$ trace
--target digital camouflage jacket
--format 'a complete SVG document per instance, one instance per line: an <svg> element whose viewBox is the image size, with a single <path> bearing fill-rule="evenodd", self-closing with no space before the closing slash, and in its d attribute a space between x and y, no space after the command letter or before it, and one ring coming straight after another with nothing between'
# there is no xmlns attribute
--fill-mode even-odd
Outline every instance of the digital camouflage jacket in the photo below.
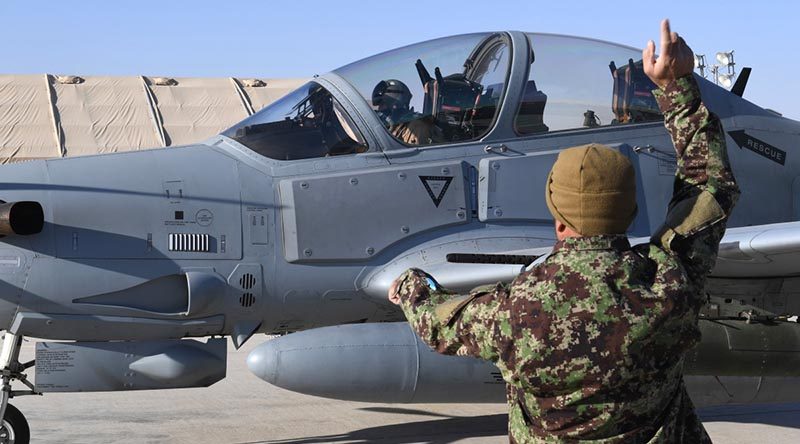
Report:
<svg viewBox="0 0 800 444"><path fill-rule="evenodd" d="M496 363L507 384L510 442L522 443L598 442L609 443L695 443L711 441L697 417L682 380L683 354L699 341L698 312L705 301L703 285L714 264L727 219L739 193L729 166L720 120L703 106L695 78L687 75L655 93L678 156L674 193L664 225L647 244L631 247L625 236L613 235L571 238L556 243L548 259L518 276L512 283L479 288L464 297L431 288L423 271L412 269L403 274L399 292L405 314L418 335L440 353L471 355Z"/></svg>

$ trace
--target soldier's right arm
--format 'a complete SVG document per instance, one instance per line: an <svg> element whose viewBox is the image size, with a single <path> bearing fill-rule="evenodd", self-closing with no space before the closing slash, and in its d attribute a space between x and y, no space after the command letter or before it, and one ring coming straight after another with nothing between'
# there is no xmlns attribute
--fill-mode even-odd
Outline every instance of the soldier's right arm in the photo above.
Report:
<svg viewBox="0 0 800 444"><path fill-rule="evenodd" d="M726 221L736 202L739 192L728 159L725 140L719 118L708 110L702 102L696 79L690 74L674 81L661 91L655 93L665 118L665 125L671 135L677 156L677 167L673 195L665 223L654 237L654 241L666 249L678 254L693 279L702 278L710 272L714 265L719 243L724 233Z"/></svg>
<svg viewBox="0 0 800 444"><path fill-rule="evenodd" d="M643 52L643 64L645 72L659 87L654 93L664 116L665 125L671 136L677 154L677 168L673 196L665 223L653 238L653 242L666 250L677 254L693 281L699 283L714 267L719 243L724 233L725 223L738 197L739 193L728 159L724 135L719 118L708 110L702 102L698 85L693 75L693 54L682 38L670 31L669 20L664 20L661 29L661 52L658 58L654 57L655 45L651 40Z"/></svg>

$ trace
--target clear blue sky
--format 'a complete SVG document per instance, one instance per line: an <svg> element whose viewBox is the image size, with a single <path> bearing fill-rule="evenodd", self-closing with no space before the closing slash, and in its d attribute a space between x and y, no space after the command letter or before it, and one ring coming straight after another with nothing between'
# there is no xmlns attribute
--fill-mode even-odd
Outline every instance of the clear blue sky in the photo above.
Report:
<svg viewBox="0 0 800 444"><path fill-rule="evenodd" d="M642 47L648 39L658 40L659 20L666 16L697 53L706 53L710 61L717 51L735 49L737 66L754 67L745 97L762 106L772 108L791 118L800 119L796 79L800 66L794 45L798 40L800 5L791 1L703 1L665 0L630 2L553 0L425 1L354 1L350 0L274 1L164 1L148 2L123 0L45 1L1 0L0 5L0 42L1 52L0 73L53 73L57 74L282 77L305 77L326 71L368 55L402 45L456 33L508 29L581 35Z"/></svg>

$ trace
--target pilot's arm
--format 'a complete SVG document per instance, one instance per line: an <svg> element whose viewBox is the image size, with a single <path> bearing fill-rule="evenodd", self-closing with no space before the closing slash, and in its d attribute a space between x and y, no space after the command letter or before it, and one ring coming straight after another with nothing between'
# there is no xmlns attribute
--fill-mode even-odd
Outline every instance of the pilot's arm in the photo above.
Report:
<svg viewBox="0 0 800 444"><path fill-rule="evenodd" d="M447 354L469 355L492 361L498 360L501 349L507 341L502 338L509 336L502 331L503 325L509 326L511 315L509 293L509 288L502 284L477 288L467 295L456 295L435 285L427 274L417 269L410 269L398 278L390 291L390 299L401 306L409 323L421 339L437 352Z"/></svg>
<svg viewBox="0 0 800 444"><path fill-rule="evenodd" d="M665 223L653 238L653 243L678 255L693 282L701 282L713 268L727 219L737 200L739 193L728 159L724 135L719 118L708 110L702 102L698 85L693 75L693 55L683 39L670 32L669 23L665 21L662 25L662 52L657 61L653 59L654 45L651 41L643 55L645 71L660 88L653 92L664 115L665 125L671 136L677 154L677 168L673 194Z"/></svg>
<svg viewBox="0 0 800 444"><path fill-rule="evenodd" d="M441 129L436 126L434 122L425 117L423 117L399 124L390 129L393 136L409 145L420 146L430 145L443 142L444 136Z"/></svg>

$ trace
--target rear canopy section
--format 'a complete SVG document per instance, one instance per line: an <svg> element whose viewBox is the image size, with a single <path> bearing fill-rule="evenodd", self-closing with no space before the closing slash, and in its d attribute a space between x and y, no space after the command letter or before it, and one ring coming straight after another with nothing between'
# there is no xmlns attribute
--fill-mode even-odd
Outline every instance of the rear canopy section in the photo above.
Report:
<svg viewBox="0 0 800 444"><path fill-rule="evenodd" d="M136 76L122 77L45 75L0 75L0 163L137 150L156 147L181 145L201 141L216 134L301 85L306 79L177 78Z"/></svg>

